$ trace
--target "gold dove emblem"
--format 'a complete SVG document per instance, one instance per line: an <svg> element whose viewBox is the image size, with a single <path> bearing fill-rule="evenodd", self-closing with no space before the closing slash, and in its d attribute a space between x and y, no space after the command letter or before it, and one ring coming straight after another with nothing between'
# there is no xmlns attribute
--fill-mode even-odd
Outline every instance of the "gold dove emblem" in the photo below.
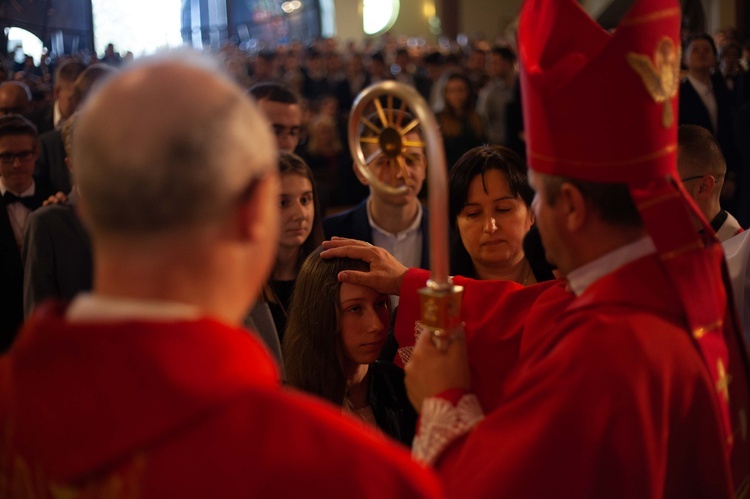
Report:
<svg viewBox="0 0 750 499"><path fill-rule="evenodd" d="M674 113L671 101L677 94L680 80L680 55L681 51L669 37L663 37L659 42L654 54L653 61L646 55L631 53L627 54L626 58L631 67L639 74L647 91L656 103L664 103L662 123L665 128L669 128L674 122Z"/></svg>

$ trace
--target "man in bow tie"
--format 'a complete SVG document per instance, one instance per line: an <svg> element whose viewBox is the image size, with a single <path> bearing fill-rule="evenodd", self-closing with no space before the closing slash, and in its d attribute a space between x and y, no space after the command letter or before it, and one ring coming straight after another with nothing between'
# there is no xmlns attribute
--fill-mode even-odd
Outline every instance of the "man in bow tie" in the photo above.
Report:
<svg viewBox="0 0 750 499"><path fill-rule="evenodd" d="M10 346L23 318L22 305L23 267L20 250L27 219L31 212L42 205L43 200L50 194L47 190L36 185L33 176L34 164L39 152L37 129L30 121L18 114L10 114L0 118L0 192L3 208L0 212L0 352L5 351Z"/></svg>

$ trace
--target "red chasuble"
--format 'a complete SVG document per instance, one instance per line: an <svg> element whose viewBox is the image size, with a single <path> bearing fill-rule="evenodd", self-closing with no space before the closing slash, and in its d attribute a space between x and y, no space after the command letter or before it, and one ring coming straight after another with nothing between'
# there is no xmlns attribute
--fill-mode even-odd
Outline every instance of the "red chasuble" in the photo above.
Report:
<svg viewBox="0 0 750 499"><path fill-rule="evenodd" d="M722 416L717 403L717 389L688 330L681 303L675 296L656 256L648 256L629 264L595 282L579 297L564 298L559 284L548 286L529 307L509 306L517 293L525 293L507 283L460 280L466 291L461 311L467 322L467 340L473 387L487 415L472 431L449 446L436 464L451 497L565 498L639 498L734 497L727 459L728 444L722 433ZM491 386L479 377L504 370L495 364L514 360L502 343L510 326L510 336L521 335L516 363L489 403L485 402ZM402 287L400 312L425 281L426 274L410 272ZM478 316L487 335L497 335L497 346L478 349L477 334L468 328ZM472 300L474 286L481 288L480 296L493 296L497 301L494 307L490 299ZM746 432L734 445L748 446ZM497 356L491 350L500 346Z"/></svg>
<svg viewBox="0 0 750 499"><path fill-rule="evenodd" d="M372 497L442 497L439 484L430 471L413 462L408 454L326 404L279 387L277 368L261 343L246 332L209 319L170 322L66 323L63 308L57 305L43 308L27 323L11 352L0 361L0 497L26 498L71 497L143 498L188 497Z"/></svg>
<svg viewBox="0 0 750 499"><path fill-rule="evenodd" d="M565 291L565 284L557 280L526 287L511 281L478 281L457 276L453 279L455 285L464 286L462 310L472 382L472 390L478 397L484 411L488 411L496 407L500 394L499 387L515 364L521 351L527 349L529 344L534 342L533 335L524 334L529 309L534 305L542 309L545 316L557 316L574 297ZM408 356L415 343L415 324L419 319L420 310L417 289L424 287L429 275L428 270L410 269L406 274L402 287L394 332L401 355ZM401 359L398 354L394 362L401 364Z"/></svg>

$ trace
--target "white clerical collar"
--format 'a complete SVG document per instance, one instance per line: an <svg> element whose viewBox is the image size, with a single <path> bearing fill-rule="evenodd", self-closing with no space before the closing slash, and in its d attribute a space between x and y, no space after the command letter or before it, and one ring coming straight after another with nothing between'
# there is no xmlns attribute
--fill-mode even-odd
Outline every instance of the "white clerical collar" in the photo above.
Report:
<svg viewBox="0 0 750 499"><path fill-rule="evenodd" d="M567 278L570 289L579 297L589 286L602 277L629 263L655 252L656 248L651 238L647 236L632 243L628 244L608 253L601 257L578 268L568 274Z"/></svg>
<svg viewBox="0 0 750 499"><path fill-rule="evenodd" d="M1 176L0 179L0 196L4 195L7 190L19 197L27 197L35 195L35 183L33 180L30 186L22 192L18 193L11 190L6 186Z"/></svg>
<svg viewBox="0 0 750 499"><path fill-rule="evenodd" d="M420 202L417 203L418 209L417 213L411 225L401 232L396 234L390 232L377 225L372 216L371 209L372 197L369 197L366 204L366 209L369 225L374 229L389 237L395 238L416 231L420 228L423 210Z"/></svg>
<svg viewBox="0 0 750 499"><path fill-rule="evenodd" d="M203 315L198 307L179 302L169 301L127 299L97 295L90 293L82 293L77 296L67 309L66 317L69 321L74 322L120 321L129 320L170 321L195 320Z"/></svg>

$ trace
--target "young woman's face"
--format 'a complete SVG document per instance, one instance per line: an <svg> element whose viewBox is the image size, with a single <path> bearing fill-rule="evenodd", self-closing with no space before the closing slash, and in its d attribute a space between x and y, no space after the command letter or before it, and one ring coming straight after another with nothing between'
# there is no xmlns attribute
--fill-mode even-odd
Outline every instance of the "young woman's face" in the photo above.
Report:
<svg viewBox="0 0 750 499"><path fill-rule="evenodd" d="M512 195L506 176L502 171L494 169L486 172L484 176L485 189L482 183L482 175L476 175L470 183L466 204L457 217L457 225L461 239L475 266L480 267L516 264L523 256L523 239L533 222L533 215L521 198Z"/></svg>
<svg viewBox="0 0 750 499"><path fill-rule="evenodd" d="M464 107L469 97L469 90L465 82L461 79L451 79L446 83L445 92L445 103L453 109L460 110Z"/></svg>
<svg viewBox="0 0 750 499"><path fill-rule="evenodd" d="M302 175L294 173L289 173L281 176L281 193L280 197L281 229L280 246L290 248L298 247L302 245L311 233L314 217L313 187L309 179Z"/></svg>
<svg viewBox="0 0 750 499"><path fill-rule="evenodd" d="M354 364L371 364L377 360L385 343L390 320L389 297L376 291L371 288L342 282L339 293L340 326L342 346L346 360Z"/></svg>

